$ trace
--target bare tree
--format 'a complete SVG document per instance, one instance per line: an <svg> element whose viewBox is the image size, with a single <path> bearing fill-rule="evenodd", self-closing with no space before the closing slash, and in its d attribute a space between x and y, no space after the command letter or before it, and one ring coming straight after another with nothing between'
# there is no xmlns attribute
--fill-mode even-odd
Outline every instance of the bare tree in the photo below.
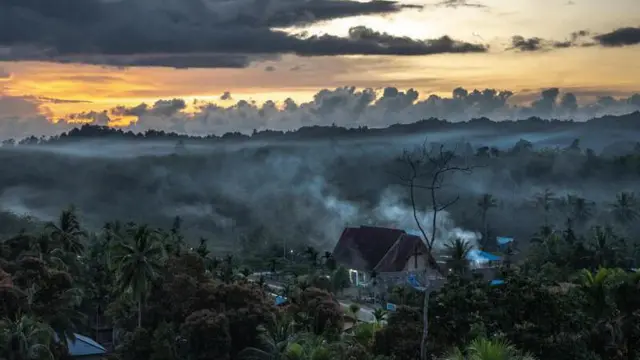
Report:
<svg viewBox="0 0 640 360"><path fill-rule="evenodd" d="M440 201L438 197L439 191L443 188L447 175L458 172L471 173L472 167L466 164L458 165L455 151L446 151L443 144L437 149L429 150L426 143L412 151L405 150L399 160L404 164L408 171L404 174L398 175L403 185L409 187L411 205L415 222L425 241L427 249L426 254L428 266L425 270L425 279L428 279L429 267L437 271L442 277L446 274L434 257L433 250L437 237L437 217L438 213L447 209L459 200L459 195L446 201ZM416 194L420 190L427 191L430 195L432 216L431 221L431 233L427 234L419 217ZM433 288L426 283L423 306L423 332L420 352L422 360L427 360L427 342L429 330L428 311L429 300Z"/></svg>
<svg viewBox="0 0 640 360"><path fill-rule="evenodd" d="M497 207L497 201L490 193L486 193L478 200L477 204L481 212L482 222L483 226L482 245L484 247L486 247L488 243L488 226L487 215L490 209Z"/></svg>

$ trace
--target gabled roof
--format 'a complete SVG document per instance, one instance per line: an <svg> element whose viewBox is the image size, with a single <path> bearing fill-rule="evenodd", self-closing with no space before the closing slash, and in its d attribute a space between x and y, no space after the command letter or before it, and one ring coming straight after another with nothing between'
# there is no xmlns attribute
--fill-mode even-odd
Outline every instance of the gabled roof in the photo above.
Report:
<svg viewBox="0 0 640 360"><path fill-rule="evenodd" d="M420 237L407 234L404 230L367 226L363 226L356 228L345 228L332 254L337 262L350 268L365 271L392 272L401 271L417 246L425 246Z"/></svg>
<svg viewBox="0 0 640 360"><path fill-rule="evenodd" d="M375 267L389 250L405 232L401 230L377 227L366 226L362 226L358 228L345 228L333 252L333 256L337 262L354 269L370 271Z"/></svg>
<svg viewBox="0 0 640 360"><path fill-rule="evenodd" d="M376 266L376 271L381 272L394 272L403 271L408 261L414 254L417 250L419 255L426 255L427 248L421 237L404 233L389 250Z"/></svg>
<svg viewBox="0 0 640 360"><path fill-rule="evenodd" d="M75 338L75 341L71 339L67 339L68 347L69 354L73 357L96 355L100 355L107 354L107 350L101 345L92 339L82 335L78 334L74 334ZM57 343L59 337L55 333L54 337Z"/></svg>

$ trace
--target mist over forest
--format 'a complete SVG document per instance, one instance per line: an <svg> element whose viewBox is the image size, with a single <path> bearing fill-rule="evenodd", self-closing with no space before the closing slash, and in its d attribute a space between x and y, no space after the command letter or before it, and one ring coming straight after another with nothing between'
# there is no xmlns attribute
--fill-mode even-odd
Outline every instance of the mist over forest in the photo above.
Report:
<svg viewBox="0 0 640 360"><path fill-rule="evenodd" d="M454 124L434 119L382 129L345 129L338 127L313 127L287 133L264 131L250 137L238 134L220 137L196 138L152 131L137 135L103 127L87 126L50 139L27 138L18 144L6 140L0 151L0 158L5 170L0 173L0 231L6 234L18 231L30 221L42 222L56 219L62 209L72 204L78 209L84 225L97 230L111 220L135 221L169 229L176 215L182 219L182 230L192 243L205 236L213 247L230 250L256 243L312 244L327 251L334 245L344 227L366 224L416 230L408 188L401 178L408 165L398 160L405 150L411 152L424 146L429 150L445 149L456 153L455 161L473 166L471 173L451 173L437 197L444 202L459 196L459 200L439 216L439 236L443 241L454 235L478 241L484 231L483 212L478 204L485 194L491 194L496 203L486 210L487 232L492 236L512 236L524 240L531 239L544 223L560 229L570 217L579 231L588 232L591 224L610 224L635 235L640 232L639 224L625 223L614 212L617 193L640 191L640 112L627 115L595 119L582 123L534 119L501 123L483 119ZM420 219L428 219L431 202L428 192L417 189L417 204Z"/></svg>

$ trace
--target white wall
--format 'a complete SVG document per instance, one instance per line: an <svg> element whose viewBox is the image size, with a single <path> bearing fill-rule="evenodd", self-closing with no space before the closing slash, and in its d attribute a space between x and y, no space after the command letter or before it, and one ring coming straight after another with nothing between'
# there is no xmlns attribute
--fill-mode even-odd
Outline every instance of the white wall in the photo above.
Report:
<svg viewBox="0 0 640 360"><path fill-rule="evenodd" d="M407 262L404 268L404 271L414 271L424 269L428 266L427 265L426 257L422 255L418 255L417 260L417 269L415 266L416 262L416 258L415 256L411 256Z"/></svg>

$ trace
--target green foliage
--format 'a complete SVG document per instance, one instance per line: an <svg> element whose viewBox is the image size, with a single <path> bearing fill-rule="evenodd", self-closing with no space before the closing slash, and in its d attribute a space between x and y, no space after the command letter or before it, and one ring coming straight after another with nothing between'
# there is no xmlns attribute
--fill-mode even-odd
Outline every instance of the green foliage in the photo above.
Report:
<svg viewBox="0 0 640 360"><path fill-rule="evenodd" d="M419 355L423 327L422 304L424 294L406 285L393 286L383 297L399 307L394 313L355 302L346 309L347 316L371 311L374 321L359 320L350 330L343 332L345 311L338 300L350 284L347 269L335 266L332 255L309 248L294 253L287 261L268 258L254 265L246 257L211 253L203 240L196 249L187 248L178 221L169 231L131 224L109 223L101 233L88 234L82 227L72 207L53 225L9 237L0 242L0 357L12 360L67 359L64 342L76 332L90 332L88 320L107 317L117 330L115 354L121 360L243 359L302 360L363 360L376 359L415 360ZM444 286L433 291L429 300L429 321L428 354L443 359L529 359L528 353L539 359L636 360L640 355L640 275L624 270L639 246L607 226L595 227L580 233L573 228L590 216L579 199L570 197L564 200L575 219L559 232L550 225L543 226L533 241L526 258L495 270L505 284L491 287L486 280L474 275L465 259L469 249L464 242L454 239L448 246L452 271ZM281 284L287 270L297 267L297 276L284 284L287 304L276 308L268 285ZM537 199L543 212L555 200L551 193L545 192ZM270 268L278 274L252 275L250 269Z"/></svg>
<svg viewBox="0 0 640 360"><path fill-rule="evenodd" d="M331 277L332 286L337 292L341 292L347 288L351 285L349 274L346 268L340 265L333 273Z"/></svg>

